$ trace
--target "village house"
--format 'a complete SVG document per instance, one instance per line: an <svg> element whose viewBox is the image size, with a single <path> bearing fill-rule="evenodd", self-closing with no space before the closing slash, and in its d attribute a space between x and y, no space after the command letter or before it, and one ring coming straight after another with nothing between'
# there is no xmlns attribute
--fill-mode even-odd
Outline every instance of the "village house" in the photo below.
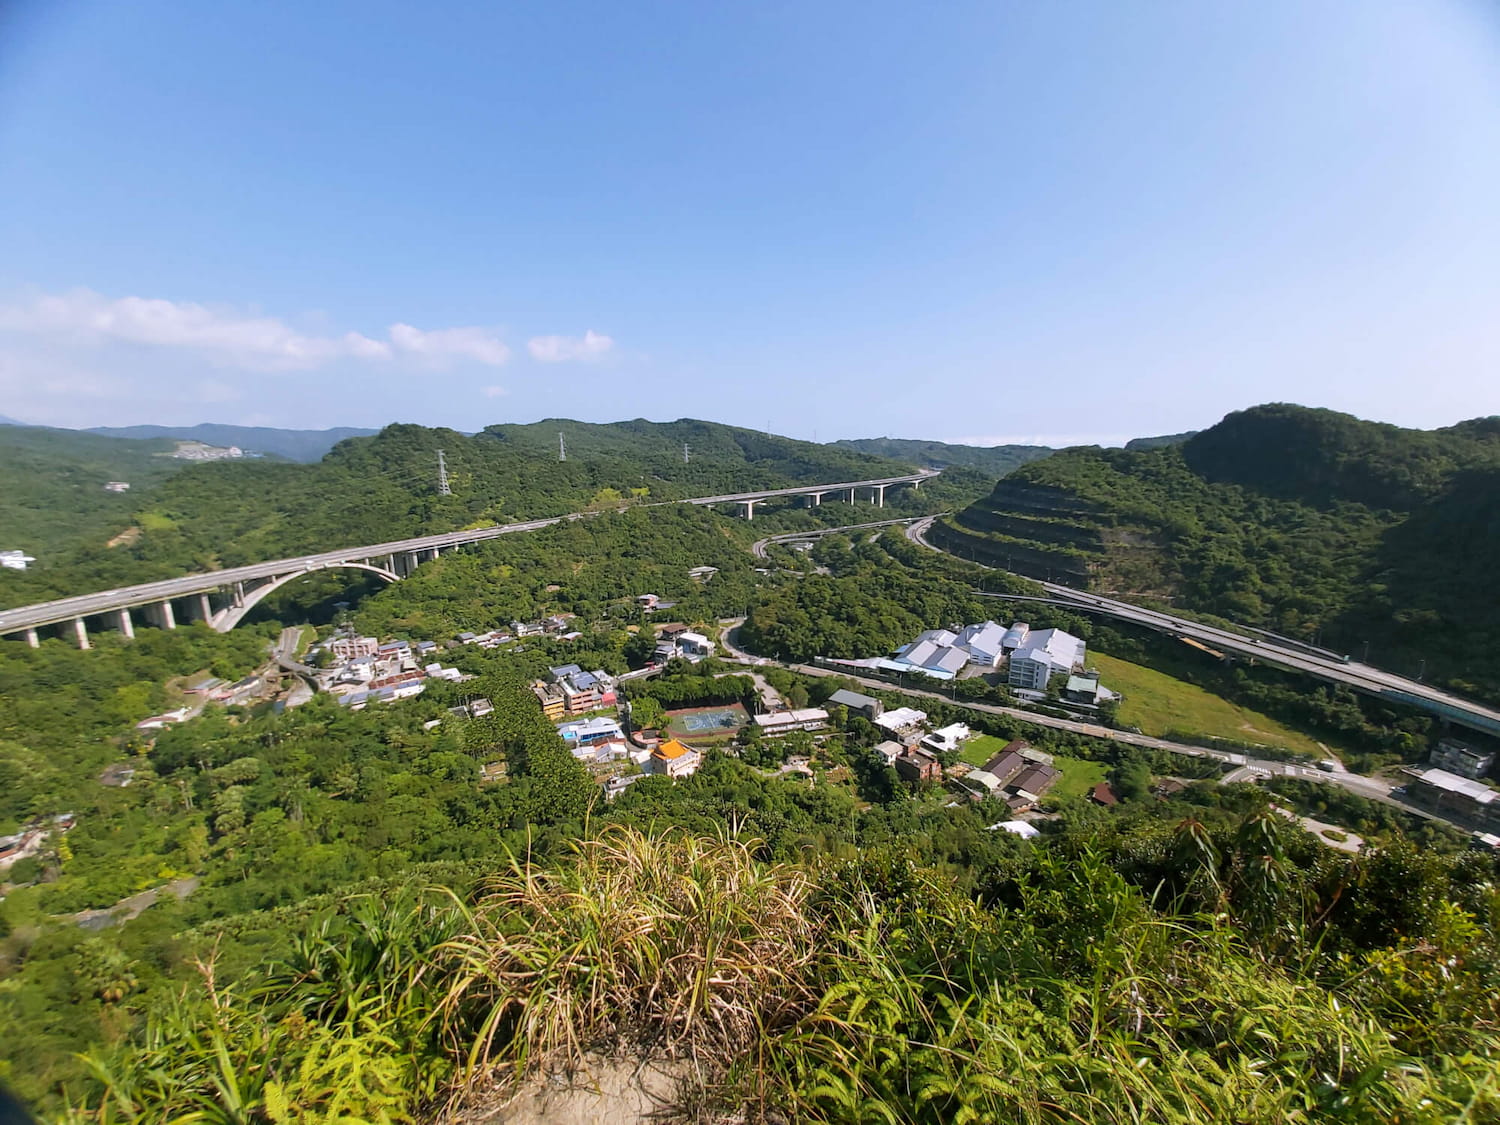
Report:
<svg viewBox="0 0 1500 1125"><path fill-rule="evenodd" d="M651 753L647 763L649 773L675 778L690 775L696 771L701 762L701 754L675 739L671 739L658 745Z"/></svg>
<svg viewBox="0 0 1500 1125"><path fill-rule="evenodd" d="M918 783L938 780L941 776L941 768L937 759L933 754L917 747L908 747L903 754L894 761L894 767L901 778L909 782Z"/></svg>

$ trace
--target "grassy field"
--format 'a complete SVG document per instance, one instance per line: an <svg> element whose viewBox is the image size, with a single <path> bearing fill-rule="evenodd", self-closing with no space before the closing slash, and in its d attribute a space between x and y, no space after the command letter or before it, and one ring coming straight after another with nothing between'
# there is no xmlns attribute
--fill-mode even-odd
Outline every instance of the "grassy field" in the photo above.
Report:
<svg viewBox="0 0 1500 1125"><path fill-rule="evenodd" d="M1325 755L1314 739L1291 729L1273 719L1227 701L1200 688L1157 671L1090 650L1087 663L1099 671L1103 685L1124 695L1117 717L1121 726L1136 726L1146 735L1163 736L1173 731L1274 746L1321 756Z"/></svg>
<svg viewBox="0 0 1500 1125"><path fill-rule="evenodd" d="M976 767L981 767L1007 744L1006 740L990 735L981 734L964 743L960 753L960 760Z"/></svg>
<svg viewBox="0 0 1500 1125"><path fill-rule="evenodd" d="M1049 798L1084 797L1097 784L1106 780L1107 767L1100 762L1055 755L1054 765L1063 772L1058 782L1045 796Z"/></svg>
<svg viewBox="0 0 1500 1125"><path fill-rule="evenodd" d="M1099 762L1060 756L1055 756L1055 764L1062 772L1062 776L1047 797L1083 796L1099 782L1106 780L1107 767ZM960 754L961 760L976 767L981 767L1007 744L1005 740L989 735L980 735L965 743Z"/></svg>

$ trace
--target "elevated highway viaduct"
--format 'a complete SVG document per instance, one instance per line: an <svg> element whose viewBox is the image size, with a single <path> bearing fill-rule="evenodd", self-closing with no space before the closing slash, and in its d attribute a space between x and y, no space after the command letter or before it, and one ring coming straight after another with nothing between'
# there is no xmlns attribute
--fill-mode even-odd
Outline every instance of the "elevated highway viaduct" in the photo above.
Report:
<svg viewBox="0 0 1500 1125"><path fill-rule="evenodd" d="M42 628L60 627L82 648L90 647L88 622L92 619L134 637L136 611L161 628L175 628L179 615L207 622L217 631L228 631L265 597L286 584L320 571L341 569L369 572L389 583L403 579L423 563L465 545L535 530L585 516L582 512L567 515L340 549L196 574L0 610L0 636L21 636L35 648ZM927 470L903 476L829 484L817 484L661 502L701 506L734 505L750 520L757 504L779 499L805 497L813 505L829 494L847 494L852 500L865 491L873 503L882 504L886 490L904 485L916 488L936 473Z"/></svg>

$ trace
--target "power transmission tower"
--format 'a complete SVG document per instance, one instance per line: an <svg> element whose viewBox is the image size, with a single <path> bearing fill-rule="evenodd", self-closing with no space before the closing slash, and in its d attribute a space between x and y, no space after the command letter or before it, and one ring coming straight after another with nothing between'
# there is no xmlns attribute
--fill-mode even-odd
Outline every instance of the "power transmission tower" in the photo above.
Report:
<svg viewBox="0 0 1500 1125"><path fill-rule="evenodd" d="M443 496L451 495L451 489L445 462L444 451L440 449L437 451L438 471L438 495Z"/></svg>
<svg viewBox="0 0 1500 1125"><path fill-rule="evenodd" d="M559 461L564 463L567 459L566 450L563 432L559 432Z"/></svg>
<svg viewBox="0 0 1500 1125"><path fill-rule="evenodd" d="M687 443L683 442L683 459L685 464L689 463L690 459L690 449Z"/></svg>

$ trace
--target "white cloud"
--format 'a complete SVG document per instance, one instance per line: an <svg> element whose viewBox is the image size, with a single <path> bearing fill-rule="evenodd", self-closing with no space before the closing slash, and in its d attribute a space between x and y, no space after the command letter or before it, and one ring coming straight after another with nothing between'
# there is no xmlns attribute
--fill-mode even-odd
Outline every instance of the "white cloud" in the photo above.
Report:
<svg viewBox="0 0 1500 1125"><path fill-rule="evenodd" d="M483 387L481 393L488 398L495 398L502 397L508 394L508 390L504 387L499 385L490 385Z"/></svg>
<svg viewBox="0 0 1500 1125"><path fill-rule="evenodd" d="M110 298L83 288L59 295L40 295L25 302L0 305L0 331L40 335L81 344L124 343L189 352L221 363L261 369L311 369L339 360L382 362L415 360L426 366L444 366L457 360L499 367L509 360L510 350L490 328L460 327L425 331L401 322L391 325L384 340L351 331L338 335L317 335L301 331L279 319L193 303L136 297Z"/></svg>
<svg viewBox="0 0 1500 1125"><path fill-rule="evenodd" d="M531 338L526 345L532 358L541 362L552 363L578 360L587 361L601 358L613 348L614 342L611 337L588 330L582 338L574 338L559 336L540 336Z"/></svg>
<svg viewBox="0 0 1500 1125"><path fill-rule="evenodd" d="M424 331L403 323L390 326L389 333L391 344L398 352L437 361L449 359L466 359L492 366L501 366L510 358L510 349L486 328L466 327Z"/></svg>

